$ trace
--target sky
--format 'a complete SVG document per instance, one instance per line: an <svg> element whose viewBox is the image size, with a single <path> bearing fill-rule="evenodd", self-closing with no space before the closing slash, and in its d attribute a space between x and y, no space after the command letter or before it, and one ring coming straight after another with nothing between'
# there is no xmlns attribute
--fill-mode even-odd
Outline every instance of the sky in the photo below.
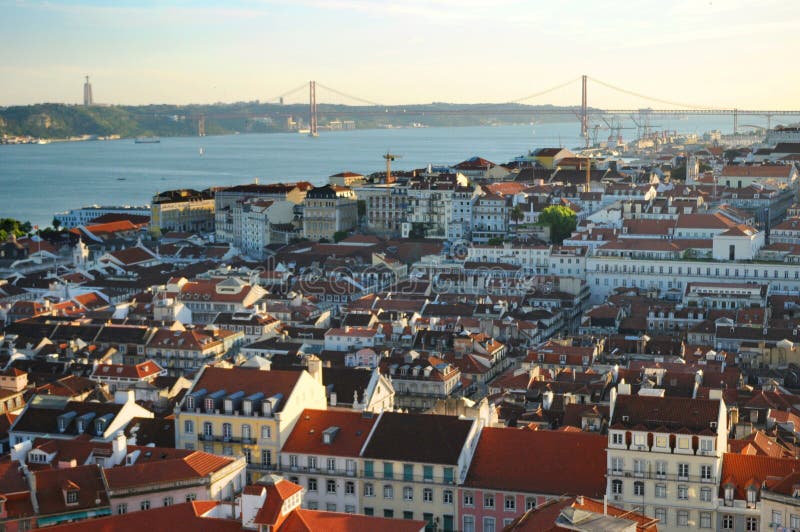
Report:
<svg viewBox="0 0 800 532"><path fill-rule="evenodd" d="M800 69L792 67L799 48L796 35L800 22L800 2L793 0L645 0L624 2L613 0L406 0L399 2L372 0L218 0L214 1L124 0L113 1L0 0L0 106L47 102L81 103L84 75L91 76L95 101L108 104L199 103L270 100L314 79L322 86L317 90L319 102L358 104L325 88L382 104L445 102L465 103L514 101L565 83L562 88L523 102L534 104L578 105L581 99L579 77L583 74L638 94L697 107L797 109ZM616 91L590 80L589 104L596 107L670 108L664 104ZM300 90L287 97L287 102L306 101L308 91Z"/></svg>

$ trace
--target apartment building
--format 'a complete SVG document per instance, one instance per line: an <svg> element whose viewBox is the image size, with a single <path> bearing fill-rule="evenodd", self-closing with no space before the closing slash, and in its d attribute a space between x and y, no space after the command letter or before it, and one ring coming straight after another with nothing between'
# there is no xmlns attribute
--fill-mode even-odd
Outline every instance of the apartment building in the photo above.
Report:
<svg viewBox="0 0 800 532"><path fill-rule="evenodd" d="M214 198L214 191L209 189L201 191L189 189L180 189L158 193L152 198L151 205L150 231L157 236L170 231L205 233L212 232L214 228L215 207Z"/></svg>
<svg viewBox="0 0 800 532"><path fill-rule="evenodd" d="M266 201L271 201L277 203L288 202L294 205L302 203L308 191L313 187L308 182L260 184L256 181L255 183L235 186L217 190L215 197L215 235L217 241L235 243L243 241L243 232L246 210L243 206L248 203L256 203ZM285 205L281 210L285 210Z"/></svg>
<svg viewBox="0 0 800 532"><path fill-rule="evenodd" d="M279 453L304 408L326 409L326 399L321 373L321 362L314 357L309 362L310 373L305 371L274 371L236 367L228 369L205 366L200 372L175 411L176 447L229 456L245 455L248 479L254 480L276 468L279 463Z"/></svg>
<svg viewBox="0 0 800 532"><path fill-rule="evenodd" d="M457 530L456 486L463 482L476 446L481 427L479 421L452 416L383 412L378 419L361 454L362 488L361 511L365 514L401 519L423 519L430 528L450 532Z"/></svg>
<svg viewBox="0 0 800 532"><path fill-rule="evenodd" d="M607 480L606 493L612 503L659 519L659 529L667 531L679 530L687 528L712 529L717 505L715 494L721 478L723 453L727 450L727 410L719 390L711 390L710 399L697 399L677 397L665 397L662 390L640 391L640 395L631 395L629 385L623 383L611 394L607 454Z"/></svg>
<svg viewBox="0 0 800 532"><path fill-rule="evenodd" d="M358 224L358 208L356 199L352 189L333 185L326 185L309 190L306 196L303 208L303 236L312 240L319 240L324 239L332 241L335 233L352 229Z"/></svg>
<svg viewBox="0 0 800 532"><path fill-rule="evenodd" d="M361 460L359 455L379 417L371 413L348 410L325 410L305 409L283 446L280 457L279 469L289 480L306 488L303 507L308 509L352 513L360 512L362 499Z"/></svg>

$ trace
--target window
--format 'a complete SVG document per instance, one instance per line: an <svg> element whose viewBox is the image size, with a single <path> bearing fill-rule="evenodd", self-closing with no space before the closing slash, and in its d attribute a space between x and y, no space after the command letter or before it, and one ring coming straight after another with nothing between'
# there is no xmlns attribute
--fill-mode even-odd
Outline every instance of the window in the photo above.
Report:
<svg viewBox="0 0 800 532"><path fill-rule="evenodd" d="M774 510L773 509L771 519L771 523L770 523L772 527L778 527L783 525L783 517L782 512Z"/></svg>
<svg viewBox="0 0 800 532"><path fill-rule="evenodd" d="M66 496L66 503L69 504L74 504L78 503L79 498L78 497L78 491L73 489L67 491Z"/></svg>
<svg viewBox="0 0 800 532"><path fill-rule="evenodd" d="M313 456L309 456L308 458L307 456L307 463L308 469L313 471L317 469L317 458Z"/></svg>
<svg viewBox="0 0 800 532"><path fill-rule="evenodd" d="M335 494L336 492L336 481L329 478L326 482L326 493L331 494Z"/></svg>
<svg viewBox="0 0 800 532"><path fill-rule="evenodd" d="M355 506L353 505L345 505L345 513L355 513Z"/></svg>
<svg viewBox="0 0 800 532"><path fill-rule="evenodd" d="M734 519L732 515L728 514L722 516L722 529L725 530L732 530L734 525Z"/></svg>
<svg viewBox="0 0 800 532"><path fill-rule="evenodd" d="M213 426L211 422L204 422L203 427L203 432L204 436L209 437L213 436Z"/></svg>
<svg viewBox="0 0 800 532"><path fill-rule="evenodd" d="M682 510L677 512L677 522L678 526L682 526L683 527L688 526L689 516L689 512L684 510Z"/></svg>
<svg viewBox="0 0 800 532"><path fill-rule="evenodd" d="M308 479L308 491L311 492L316 492L317 490L317 479L312 477Z"/></svg>
<svg viewBox="0 0 800 532"><path fill-rule="evenodd" d="M612 463L612 472L615 473L621 473L623 470L623 459L619 457L613 457L611 461Z"/></svg>
<svg viewBox="0 0 800 532"><path fill-rule="evenodd" d="M667 489L665 484L656 484L655 487L655 497L658 498L666 498Z"/></svg>
<svg viewBox="0 0 800 532"><path fill-rule="evenodd" d="M513 496L506 496L505 499L504 509L507 511L515 511L516 509L516 498Z"/></svg>
<svg viewBox="0 0 800 532"><path fill-rule="evenodd" d="M642 476L644 472L644 460L640 460L636 459L638 460L634 460L634 475L638 476Z"/></svg>
<svg viewBox="0 0 800 532"><path fill-rule="evenodd" d="M797 530L800 529L800 515L794 514L793 513L790 517L790 528Z"/></svg>
<svg viewBox="0 0 800 532"><path fill-rule="evenodd" d="M708 453L713 451L713 448L714 440L706 438L702 438L704 439L700 439L700 447L701 451Z"/></svg>
<svg viewBox="0 0 800 532"><path fill-rule="evenodd" d="M374 514L374 508L370 507L364 507L364 515L371 516L375 515Z"/></svg>
<svg viewBox="0 0 800 532"><path fill-rule="evenodd" d="M408 520L413 520L413 512L411 511L403 511L403 519Z"/></svg>
<svg viewBox="0 0 800 532"><path fill-rule="evenodd" d="M383 513L383 517L386 518L393 518L394 516L394 511L391 509L384 509Z"/></svg>
<svg viewBox="0 0 800 532"><path fill-rule="evenodd" d="M173 497L169 496L171 497L165 497L163 500L163 506L168 507L166 506L170 506L174 504L174 500Z"/></svg>
<svg viewBox="0 0 800 532"><path fill-rule="evenodd" d="M637 496L644 496L645 491L644 488L644 483L641 481L637 481L635 482L634 483L634 495Z"/></svg>
<svg viewBox="0 0 800 532"><path fill-rule="evenodd" d="M365 483L364 486L364 496L367 497L374 497L374 487L372 483Z"/></svg>
<svg viewBox="0 0 800 532"><path fill-rule="evenodd" d="M386 499L392 499L393 497L393 487L390 485L384 485L383 490L383 498Z"/></svg>
<svg viewBox="0 0 800 532"><path fill-rule="evenodd" d="M484 517L483 520L483 532L495 532L495 519L492 517Z"/></svg>
<svg viewBox="0 0 800 532"><path fill-rule="evenodd" d="M429 503L433 502L433 490L430 488L424 488L423 491L423 501Z"/></svg>
<svg viewBox="0 0 800 532"><path fill-rule="evenodd" d="M261 451L261 459L262 465L267 466L271 466L271 450L267 449ZM297 464L297 456L290 456L290 465L295 468ZM291 458L294 458L294 464L291 464Z"/></svg>
<svg viewBox="0 0 800 532"><path fill-rule="evenodd" d="M704 502L711 502L712 498L712 492L711 488L702 488L700 494L700 500Z"/></svg>
<svg viewBox="0 0 800 532"><path fill-rule="evenodd" d="M251 428L249 424L243 424L241 428L242 435L242 439L246 442L248 442L251 438Z"/></svg>
<svg viewBox="0 0 800 532"><path fill-rule="evenodd" d="M345 494L348 495L355 495L355 483L352 481L347 481L345 484Z"/></svg>
<svg viewBox="0 0 800 532"><path fill-rule="evenodd" d="M475 532L475 520L474 516L469 515L465 515L463 518L463 532Z"/></svg>
<svg viewBox="0 0 800 532"><path fill-rule="evenodd" d="M756 491L752 486L746 491L747 503L748 507L751 507L755 505L756 501Z"/></svg>
<svg viewBox="0 0 800 532"><path fill-rule="evenodd" d="M700 528L711 528L712 524L712 518L711 513L705 512L701 512L700 515Z"/></svg>
<svg viewBox="0 0 800 532"><path fill-rule="evenodd" d="M689 464L684 463L680 463L679 465L678 463L678 477L682 479L688 479L689 473Z"/></svg>
<svg viewBox="0 0 800 532"><path fill-rule="evenodd" d="M298 456L296 455L291 455L289 456L290 466L292 468L297 468L298 466Z"/></svg>
<svg viewBox="0 0 800 532"><path fill-rule="evenodd" d="M495 504L494 495L490 495L486 494L485 496L484 494L484 508L491 509L495 508Z"/></svg>
<svg viewBox="0 0 800 532"><path fill-rule="evenodd" d="M406 501L412 501L413 499L413 488L411 487L404 487L403 490L403 499Z"/></svg>
<svg viewBox="0 0 800 532"><path fill-rule="evenodd" d="M690 447L690 442L688 437L682 437L678 438L678 448L681 449L689 449Z"/></svg>
<svg viewBox="0 0 800 532"><path fill-rule="evenodd" d="M326 462L327 470L330 472L335 472L336 468L336 462L335 458L327 458Z"/></svg>
<svg viewBox="0 0 800 532"><path fill-rule="evenodd" d="M745 521L745 530L748 532L757 532L759 529L759 519L756 517L747 517Z"/></svg>
<svg viewBox="0 0 800 532"><path fill-rule="evenodd" d="M404 464L403 467L403 480L408 481L413 481L413 464Z"/></svg>
<svg viewBox="0 0 800 532"><path fill-rule="evenodd" d="M194 421L192 420L185 420L184 425L184 432L187 434L194 434Z"/></svg>
<svg viewBox="0 0 800 532"><path fill-rule="evenodd" d="M465 492L463 496L463 505L466 507L473 507L474 505L474 494L471 492Z"/></svg>
<svg viewBox="0 0 800 532"><path fill-rule="evenodd" d="M453 468L451 467L444 467L443 470L443 479L445 483L453 484L454 480L454 475Z"/></svg>
<svg viewBox="0 0 800 532"><path fill-rule="evenodd" d="M243 449L243 451L246 460L246 464L251 464L252 460L252 453L251 449L247 448Z"/></svg>
<svg viewBox="0 0 800 532"><path fill-rule="evenodd" d="M623 484L621 480L616 479L612 481L612 494L618 495L622 494L623 490Z"/></svg>
<svg viewBox="0 0 800 532"><path fill-rule="evenodd" d="M148 500L144 500L140 502L140 510L144 511L145 510L149 510L150 508L150 501Z"/></svg>
<svg viewBox="0 0 800 532"><path fill-rule="evenodd" d="M536 508L536 499L533 497L529 497L527 498L526 499L525 510L527 511Z"/></svg>
<svg viewBox="0 0 800 532"><path fill-rule="evenodd" d="M701 478L703 481L707 481L711 480L711 473L712 469L710 465L702 465L701 468Z"/></svg>
<svg viewBox="0 0 800 532"><path fill-rule="evenodd" d="M423 466L423 480L426 481L432 481L433 479L433 467L431 466L425 465L427 466Z"/></svg>
<svg viewBox="0 0 800 532"><path fill-rule="evenodd" d="M393 463L391 462L384 462L384 472L383 477L387 479L392 479L393 477Z"/></svg>
<svg viewBox="0 0 800 532"><path fill-rule="evenodd" d="M454 497L453 495L453 491L448 489L449 490L443 490L443 503L446 504L453 504Z"/></svg>
<svg viewBox="0 0 800 532"><path fill-rule="evenodd" d="M659 520L659 525L666 525L667 523L667 514L666 509L662 508L656 508L655 511L655 518Z"/></svg>
<svg viewBox="0 0 800 532"><path fill-rule="evenodd" d="M185 496L185 501L187 502L191 502L195 500L196 500L196 494L194 493L190 493Z"/></svg>
<svg viewBox="0 0 800 532"><path fill-rule="evenodd" d="M689 499L688 498L688 490L687 486L683 485L679 485L678 488L678 499L685 500Z"/></svg>
<svg viewBox="0 0 800 532"><path fill-rule="evenodd" d="M263 425L261 428L261 438L265 440L267 440L271 439L271 427L267 425Z"/></svg>
<svg viewBox="0 0 800 532"><path fill-rule="evenodd" d="M127 512L127 505L126 503L122 503L117 505L117 508L116 513L120 515L128 513Z"/></svg>

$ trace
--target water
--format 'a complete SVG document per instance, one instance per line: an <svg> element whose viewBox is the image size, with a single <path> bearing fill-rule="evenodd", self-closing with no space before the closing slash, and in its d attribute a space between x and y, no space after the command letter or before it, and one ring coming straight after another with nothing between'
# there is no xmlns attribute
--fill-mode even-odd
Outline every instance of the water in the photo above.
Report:
<svg viewBox="0 0 800 532"><path fill-rule="evenodd" d="M0 145L0 217L11 217L45 226L51 224L53 213L92 204L121 205L146 205L155 193L174 188L201 188L247 183L257 177L261 183L302 180L318 185L326 183L328 176L343 171L370 173L385 168L381 155L388 150L403 157L392 164L397 169L421 168L430 164L453 164L477 154L500 164L530 149L561 144L568 147L580 146L579 125L573 122L510 126L368 130L323 132L316 139L295 133L238 135L213 137L163 138L159 144L135 144L132 139L113 141L56 143L44 145ZM686 120L659 120L661 128L700 133L715 128L730 129L729 120L699 117ZM629 139L635 131L625 130Z"/></svg>

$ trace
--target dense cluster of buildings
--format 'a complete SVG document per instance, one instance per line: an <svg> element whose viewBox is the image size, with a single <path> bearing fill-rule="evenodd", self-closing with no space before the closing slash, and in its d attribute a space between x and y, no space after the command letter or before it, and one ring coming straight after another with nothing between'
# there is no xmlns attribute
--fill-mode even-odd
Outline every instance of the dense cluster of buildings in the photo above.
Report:
<svg viewBox="0 0 800 532"><path fill-rule="evenodd" d="M496 532L502 530L800 530L800 264L799 144L789 143L782 129L775 145L725 150L713 145L658 145L636 162L548 147L501 165L477 157L449 166L367 176L344 171L319 188L304 182L160 192L147 210L108 207L79 210L60 218L66 230L51 239L11 237L0 249L0 525L5 530L231 529L268 531L351 530ZM538 217L554 205L574 214L574 228L563 240Z"/></svg>

